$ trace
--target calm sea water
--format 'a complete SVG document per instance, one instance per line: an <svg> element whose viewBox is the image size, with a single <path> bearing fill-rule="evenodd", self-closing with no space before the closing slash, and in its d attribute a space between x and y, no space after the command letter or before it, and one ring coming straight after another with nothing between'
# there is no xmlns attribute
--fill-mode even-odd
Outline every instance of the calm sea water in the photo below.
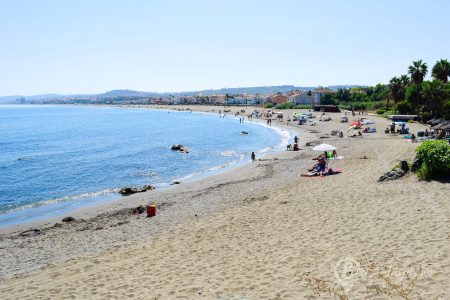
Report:
<svg viewBox="0 0 450 300"><path fill-rule="evenodd" d="M218 114L209 114L126 108L43 106L0 106L0 226L9 225L60 214L75 208L119 197L117 190L124 186L141 186L147 184L164 186L176 179L185 180L209 174L230 165L247 160L252 151L264 152L282 144L283 135L263 126L248 122L242 124L231 116L219 118ZM169 150L170 145L176 143L188 146L189 154L183 154ZM240 134L242 130L249 132L248 136Z"/></svg>

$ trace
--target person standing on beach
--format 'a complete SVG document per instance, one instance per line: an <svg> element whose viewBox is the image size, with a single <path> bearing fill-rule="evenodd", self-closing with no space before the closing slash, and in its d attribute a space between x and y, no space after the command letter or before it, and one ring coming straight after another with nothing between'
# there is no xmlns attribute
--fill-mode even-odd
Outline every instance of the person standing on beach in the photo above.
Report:
<svg viewBox="0 0 450 300"><path fill-rule="evenodd" d="M252 152L251 154L251 158L253 162L257 159L256 158L255 152Z"/></svg>
<svg viewBox="0 0 450 300"><path fill-rule="evenodd" d="M294 138L294 142L296 145L299 141L299 139L296 135Z"/></svg>

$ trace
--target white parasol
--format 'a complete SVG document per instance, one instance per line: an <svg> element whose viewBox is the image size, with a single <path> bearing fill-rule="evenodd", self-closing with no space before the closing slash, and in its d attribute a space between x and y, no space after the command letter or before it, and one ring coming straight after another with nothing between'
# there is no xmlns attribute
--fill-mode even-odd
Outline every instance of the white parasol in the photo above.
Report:
<svg viewBox="0 0 450 300"><path fill-rule="evenodd" d="M327 151L331 151L336 150L336 147L333 146L328 144L321 144L319 145L314 147L312 150L316 151L320 151L324 152Z"/></svg>

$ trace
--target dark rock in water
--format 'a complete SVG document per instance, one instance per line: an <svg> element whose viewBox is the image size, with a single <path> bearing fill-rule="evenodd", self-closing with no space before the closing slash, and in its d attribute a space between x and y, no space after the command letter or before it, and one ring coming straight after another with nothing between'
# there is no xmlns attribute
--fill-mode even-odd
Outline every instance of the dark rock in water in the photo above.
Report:
<svg viewBox="0 0 450 300"><path fill-rule="evenodd" d="M405 172L408 172L410 168L409 167L408 162L404 160L402 160L401 162L400 160L399 167L400 169Z"/></svg>
<svg viewBox="0 0 450 300"><path fill-rule="evenodd" d="M380 177L378 180L378 182L380 182L394 180L398 179L404 176L407 173L402 170L398 168L388 172Z"/></svg>
<svg viewBox="0 0 450 300"><path fill-rule="evenodd" d="M183 150L183 146L179 144L174 144L171 146L171 150L177 151L181 151L182 148Z"/></svg>
<svg viewBox="0 0 450 300"><path fill-rule="evenodd" d="M143 187L138 189L137 192L139 193L144 192L155 189L153 186L149 185L144 185Z"/></svg>
<svg viewBox="0 0 450 300"><path fill-rule="evenodd" d="M133 194L138 192L137 188L133 187L126 187L122 188L119 192L120 194L125 196Z"/></svg>
<svg viewBox="0 0 450 300"><path fill-rule="evenodd" d="M140 214L144 213L146 209L145 208L144 206L140 206L136 207L135 209L133 209L132 213L135 214Z"/></svg>
<svg viewBox="0 0 450 300"><path fill-rule="evenodd" d="M183 146L184 145L178 144L174 144L169 148L174 151L179 151L183 153L189 153L188 149Z"/></svg>
<svg viewBox="0 0 450 300"><path fill-rule="evenodd" d="M144 186L140 188L132 187L126 187L122 188L119 192L121 195L126 196L137 193L140 193L155 189L153 186L149 185L144 185Z"/></svg>
<svg viewBox="0 0 450 300"><path fill-rule="evenodd" d="M244 131L241 131L241 134L246 135L248 135L248 132Z"/></svg>
<svg viewBox="0 0 450 300"><path fill-rule="evenodd" d="M176 185L181 183L178 181L174 181L173 180L172 185Z"/></svg>
<svg viewBox="0 0 450 300"><path fill-rule="evenodd" d="M20 233L21 236L34 236L39 235L44 233L39 229L29 229L31 230L27 230Z"/></svg>
<svg viewBox="0 0 450 300"><path fill-rule="evenodd" d="M67 223L76 221L75 220L75 218L68 216L70 217L66 217L62 219L62 222L66 222Z"/></svg>

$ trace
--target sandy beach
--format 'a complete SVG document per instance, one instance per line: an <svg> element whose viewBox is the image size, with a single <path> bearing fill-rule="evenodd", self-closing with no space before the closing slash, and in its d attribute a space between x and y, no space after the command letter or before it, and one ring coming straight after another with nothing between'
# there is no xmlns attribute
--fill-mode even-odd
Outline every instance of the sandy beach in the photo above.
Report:
<svg viewBox="0 0 450 300"><path fill-rule="evenodd" d="M383 133L389 121L372 115L368 117L376 123L377 133L365 133L362 138L338 138L329 134L333 130L343 130L346 136L348 124L338 123L343 113L328 113L333 120L326 122L317 122L317 126L287 126L286 122L273 121L272 125L297 134L300 139L300 151L283 151L268 154L254 162L192 182L184 182L171 188L151 191L93 207L86 207L70 213L77 221L70 223L61 223L63 216L42 222L4 229L0 235L0 294L2 299L338 299L450 299L450 186L448 182L419 181L413 173L394 181L377 182L378 178L402 160L412 160L418 143L411 143L400 136ZM310 149L321 142L336 146L342 159L329 162L330 166L341 168L343 173L331 176L308 178L299 176L313 165L317 152ZM158 203L158 215L153 218L131 214L131 209L149 202ZM218 113L223 107L198 106L170 107L170 108ZM424 125L410 123L411 132L418 132ZM242 107L236 107L226 114L231 118ZM254 109L246 106L247 113ZM29 229L40 229L35 231L23 232Z"/></svg>

